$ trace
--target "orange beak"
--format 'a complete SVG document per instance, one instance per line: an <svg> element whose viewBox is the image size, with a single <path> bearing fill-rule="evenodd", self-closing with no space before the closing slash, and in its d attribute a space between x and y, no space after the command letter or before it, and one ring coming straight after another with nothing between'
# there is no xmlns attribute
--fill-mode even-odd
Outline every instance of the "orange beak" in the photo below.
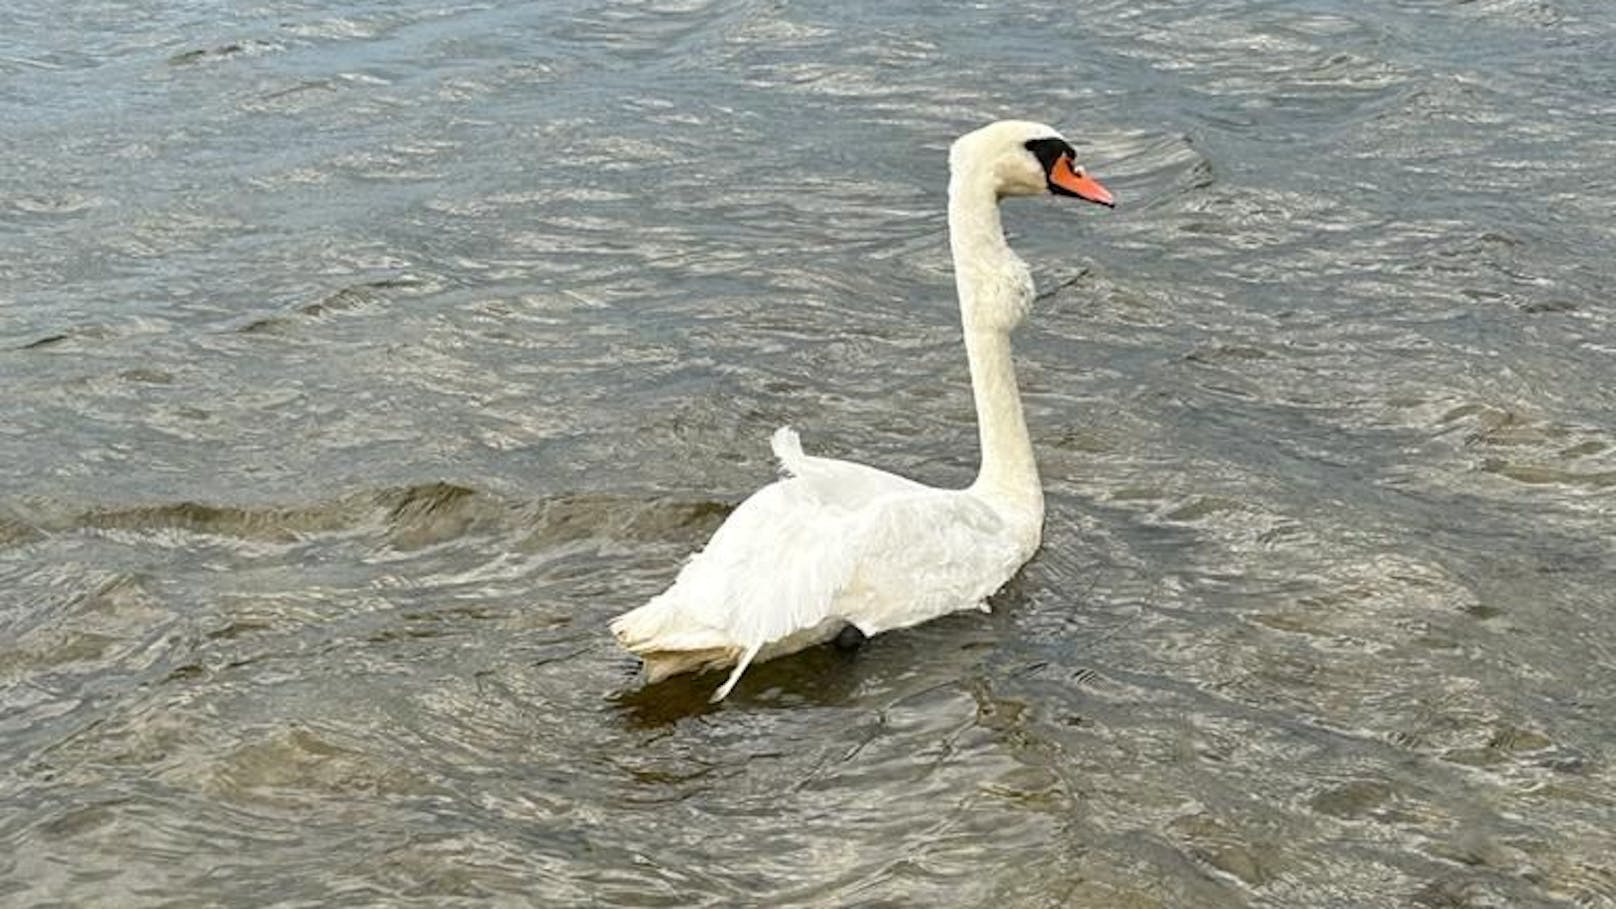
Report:
<svg viewBox="0 0 1616 909"><path fill-rule="evenodd" d="M1081 170L1074 168L1070 156L1064 154L1055 163L1047 176L1052 186L1069 194L1085 200L1115 208L1115 201L1111 192Z"/></svg>

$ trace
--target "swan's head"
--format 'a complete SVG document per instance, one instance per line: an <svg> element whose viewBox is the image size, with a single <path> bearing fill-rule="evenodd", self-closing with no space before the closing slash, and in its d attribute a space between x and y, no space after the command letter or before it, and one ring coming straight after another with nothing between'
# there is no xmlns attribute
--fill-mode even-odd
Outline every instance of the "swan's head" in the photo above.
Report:
<svg viewBox="0 0 1616 909"><path fill-rule="evenodd" d="M1049 194L1073 197L1112 207L1116 204L1113 195L1078 165L1075 149L1052 127L1038 123L1008 120L995 122L956 139L950 151L950 168L955 177L988 182L998 197Z"/></svg>

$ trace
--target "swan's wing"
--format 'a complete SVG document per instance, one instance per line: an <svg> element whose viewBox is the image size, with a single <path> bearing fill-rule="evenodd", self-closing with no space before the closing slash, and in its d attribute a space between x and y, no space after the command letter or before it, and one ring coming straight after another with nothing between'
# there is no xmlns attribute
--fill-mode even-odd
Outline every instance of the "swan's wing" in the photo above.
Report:
<svg viewBox="0 0 1616 909"><path fill-rule="evenodd" d="M1024 537L1010 533L1002 517L981 499L964 491L941 490L862 464L804 455L797 433L784 426L772 438L772 448L782 464L819 502L847 510L843 535L848 551L839 566L853 570L832 591L838 601L830 615L851 622L867 635L918 624L945 614L983 603L1031 556L1037 537L1029 548Z"/></svg>
<svg viewBox="0 0 1616 909"><path fill-rule="evenodd" d="M725 651L736 654L734 671L713 698L722 700L760 652L790 637L798 642L782 653L818 642L847 622L869 635L915 625L949 613L978 606L1014 573L1028 553L1009 540L1002 521L990 507L966 492L925 489L890 494L854 509L826 503L801 478L788 478L765 487L740 506L699 553L688 562L670 589L620 621L624 630L661 626L638 647L632 630L618 638L636 652Z"/></svg>
<svg viewBox="0 0 1616 909"><path fill-rule="evenodd" d="M660 654L734 654L735 668L713 699L722 700L765 645L826 624L838 592L851 576L856 551L847 541L848 510L825 502L807 482L795 477L776 481L753 494L734 511L703 548L686 563L670 588L612 623L612 631L625 647L647 659L647 665Z"/></svg>
<svg viewBox="0 0 1616 909"><path fill-rule="evenodd" d="M850 514L847 508L823 500L815 488L800 478L786 478L764 487L740 505L717 531L705 547L685 564L674 584L662 596L675 600L684 620L692 625L720 632L729 645L749 650L819 624L831 616L831 603L851 576L858 552L848 539Z"/></svg>
<svg viewBox="0 0 1616 909"><path fill-rule="evenodd" d="M642 655L672 651L737 653L737 666L714 700L723 698L763 647L789 637L849 621L867 634L911 625L976 604L1004 582L1019 564L999 517L984 503L965 492L937 490L885 472L844 461L804 456L793 432L786 428L775 434L774 447L790 476L762 488L734 510L704 548L686 563L672 586L643 606L613 621L613 631L627 648Z"/></svg>
<svg viewBox="0 0 1616 909"><path fill-rule="evenodd" d="M742 654L828 620L830 603L850 578L856 549L847 543L852 511L892 492L926 488L889 473L847 462L805 456L795 432L784 427L774 435L773 446L788 477L763 487L735 508L703 549L688 560L669 589L611 623L614 634L625 647L641 656L676 653Z"/></svg>
<svg viewBox="0 0 1616 909"><path fill-rule="evenodd" d="M834 612L867 635L913 626L953 612L976 607L987 610L985 600L1014 575L1036 547L1012 532L1001 515L979 498L966 491L928 489L923 492L892 497L865 511L854 539L859 552L852 575L839 597Z"/></svg>

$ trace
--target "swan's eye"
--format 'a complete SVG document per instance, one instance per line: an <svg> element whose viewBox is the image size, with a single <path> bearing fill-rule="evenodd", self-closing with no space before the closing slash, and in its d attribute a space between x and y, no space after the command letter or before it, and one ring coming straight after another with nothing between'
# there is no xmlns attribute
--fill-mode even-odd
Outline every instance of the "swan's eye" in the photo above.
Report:
<svg viewBox="0 0 1616 909"><path fill-rule="evenodd" d="M1075 153L1071 146L1064 140L1057 137L1048 137L1030 140L1024 143L1024 147L1036 157L1045 172L1049 173L1063 155L1068 156L1075 160Z"/></svg>

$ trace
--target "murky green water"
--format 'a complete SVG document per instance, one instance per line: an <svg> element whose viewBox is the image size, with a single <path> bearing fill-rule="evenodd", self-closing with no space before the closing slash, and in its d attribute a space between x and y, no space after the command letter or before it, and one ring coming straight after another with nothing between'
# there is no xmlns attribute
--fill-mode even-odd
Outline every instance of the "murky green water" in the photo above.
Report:
<svg viewBox="0 0 1616 909"><path fill-rule="evenodd" d="M1593 0L1345 3L809 4L771 0L421 4L316 0L248 5L25 2L9 10L0 50L0 898L4 906L383 906L1602 907L1616 905L1616 322L1616 9ZM722 706L707 704L714 677L640 689L603 623L662 588L734 503L772 475L767 434L789 420L810 447L948 485L973 475L975 436L942 219L946 143L959 132L1004 115L1060 124L1123 203L1114 214L1045 200L1014 203L1006 221L1044 291L1016 349L1050 504L1043 550L984 616L974 614L757 667Z"/></svg>

